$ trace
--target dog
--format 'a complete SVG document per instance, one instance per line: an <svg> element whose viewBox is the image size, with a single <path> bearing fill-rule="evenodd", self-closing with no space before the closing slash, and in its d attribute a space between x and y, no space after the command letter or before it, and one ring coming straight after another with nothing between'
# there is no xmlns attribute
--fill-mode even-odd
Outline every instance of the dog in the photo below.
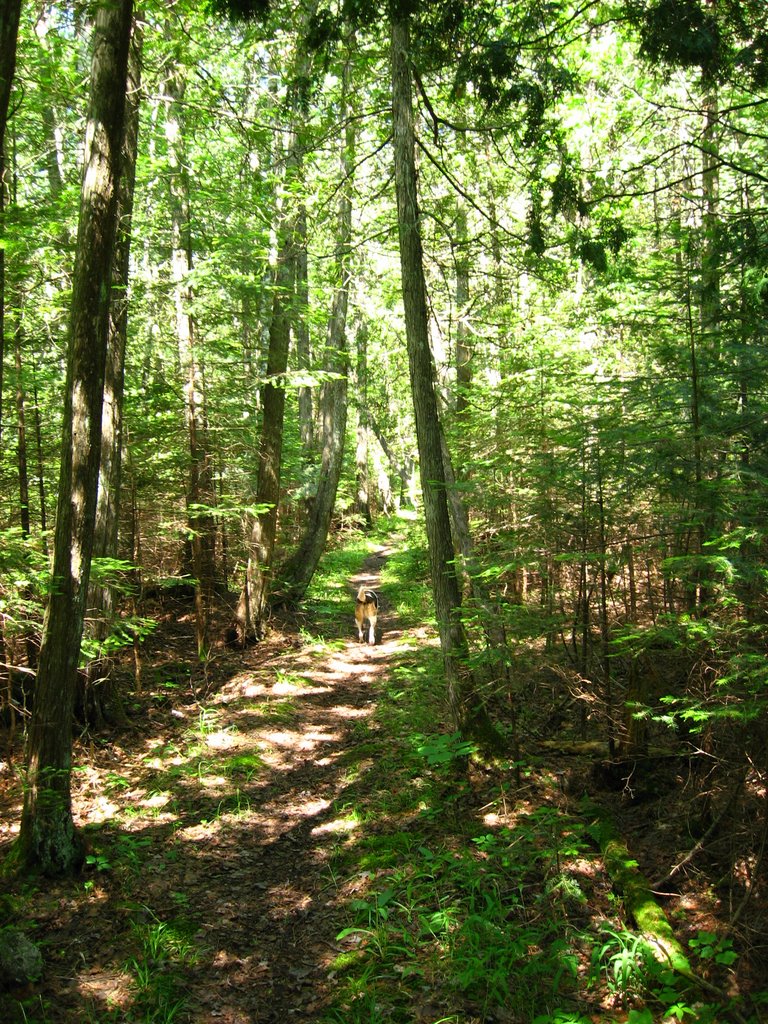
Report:
<svg viewBox="0 0 768 1024"><path fill-rule="evenodd" d="M361 585L357 593L355 607L355 616L360 642L364 641L364 623L367 618L369 624L368 641L369 645L375 645L375 632L379 607L379 600L377 594Z"/></svg>

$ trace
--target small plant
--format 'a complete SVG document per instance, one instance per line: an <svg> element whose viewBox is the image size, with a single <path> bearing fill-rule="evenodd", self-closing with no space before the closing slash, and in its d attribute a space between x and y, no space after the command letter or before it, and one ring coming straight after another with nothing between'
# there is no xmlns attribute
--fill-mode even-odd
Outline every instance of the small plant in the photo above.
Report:
<svg viewBox="0 0 768 1024"><path fill-rule="evenodd" d="M250 799L237 788L234 795L220 802L217 808L217 816L227 813L237 816L247 814L251 811Z"/></svg>
<svg viewBox="0 0 768 1024"><path fill-rule="evenodd" d="M246 782L250 782L254 775L262 771L264 767L264 759L257 753L242 753L229 758L223 766L223 772L232 777L243 777Z"/></svg>
<svg viewBox="0 0 768 1024"><path fill-rule="evenodd" d="M134 924L133 930L138 949L137 954L128 961L127 967L133 976L137 995L134 1010L142 1014L142 1019L160 1024L171 1024L179 1018L185 1007L185 999L182 986L184 971L194 964L197 958L196 950L189 936L191 928L183 923L170 923L154 918L151 922Z"/></svg>
<svg viewBox="0 0 768 1024"><path fill-rule="evenodd" d="M105 790L110 793L130 788L131 784L129 779L114 772L111 771L106 774Z"/></svg>
<svg viewBox="0 0 768 1024"><path fill-rule="evenodd" d="M610 994L623 1000L642 993L648 986L650 965L655 962L652 951L643 937L632 932L605 930L604 941L593 949L592 958L593 977L596 981L601 974Z"/></svg>
<svg viewBox="0 0 768 1024"><path fill-rule="evenodd" d="M96 871L97 872L104 872L112 869L112 865L106 855L98 853L87 854L85 861L86 867Z"/></svg>
<svg viewBox="0 0 768 1024"><path fill-rule="evenodd" d="M284 699L282 700L270 700L259 704L256 709L260 717L268 723L282 725L289 725L295 721L297 714L297 710L294 702L290 699Z"/></svg>
<svg viewBox="0 0 768 1024"><path fill-rule="evenodd" d="M199 711L195 734L201 738L204 738L219 729L219 716L217 712L207 708L203 708Z"/></svg>
<svg viewBox="0 0 768 1024"><path fill-rule="evenodd" d="M733 948L733 943L731 939L718 937L715 933L707 931L699 931L697 937L689 940L689 945L698 955L702 960L708 960L723 966L730 966L738 959L738 955Z"/></svg>
<svg viewBox="0 0 768 1024"><path fill-rule="evenodd" d="M278 669L275 674L275 686L280 688L301 690L313 686L312 682L305 676L292 672L286 672Z"/></svg>
<svg viewBox="0 0 768 1024"><path fill-rule="evenodd" d="M424 757L430 767L442 766L469 756L476 750L473 743L462 740L461 735L456 732L449 734L441 734L429 737L415 737L423 741L417 747L418 753Z"/></svg>

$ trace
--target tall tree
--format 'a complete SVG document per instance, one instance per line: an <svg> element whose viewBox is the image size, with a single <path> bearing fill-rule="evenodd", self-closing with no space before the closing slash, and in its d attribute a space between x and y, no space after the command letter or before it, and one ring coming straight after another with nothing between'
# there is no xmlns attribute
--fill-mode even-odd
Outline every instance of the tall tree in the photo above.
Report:
<svg viewBox="0 0 768 1024"><path fill-rule="evenodd" d="M346 62L342 76L342 93L339 105L339 119L345 126L341 139L340 179L334 275L335 283L332 307L327 327L326 369L335 376L324 383L320 402L322 447L320 469L317 488L303 536L294 554L281 569L279 582L280 598L294 604L302 599L311 581L325 547L342 469L346 431L348 382L347 318L351 273L352 208L351 197L355 142L355 128L349 114L350 64Z"/></svg>
<svg viewBox="0 0 768 1024"><path fill-rule="evenodd" d="M369 475L369 443L368 378L368 325L364 322L359 325L356 336L356 381L357 403L356 446L355 456L356 474L355 484L356 511L366 527L372 526L372 505Z"/></svg>
<svg viewBox="0 0 768 1024"><path fill-rule="evenodd" d="M102 413L112 273L132 9L132 0L105 0L96 7L85 152L70 320L63 438L51 593L45 620L33 711L28 734L27 781L16 855L20 864L52 875L70 872L81 861L82 849L73 822L71 800L72 720L93 542L101 446Z"/></svg>
<svg viewBox="0 0 768 1024"><path fill-rule="evenodd" d="M193 248L189 166L186 156L186 135L184 121L185 68L178 64L170 70L166 83L167 108L166 119L166 135L170 168L169 187L171 222L171 272L174 294L176 335L183 385L189 456L187 511L195 590L196 620L198 655L204 657L210 645L209 628L215 584L215 527L212 511L215 501L212 455L209 449L205 407L205 392L197 324L192 308L193 296L189 278L193 268Z"/></svg>
<svg viewBox="0 0 768 1024"><path fill-rule="evenodd" d="M415 157L416 140L413 120L412 63L409 14L394 3L391 12L390 54L394 157L402 289L411 389L414 411L434 601L448 688L449 703L454 724L461 732L472 732L479 717L479 707L467 671L468 644L460 618L461 594L455 568L437 402L434 385L434 371L429 341L429 328Z"/></svg>
<svg viewBox="0 0 768 1024"><path fill-rule="evenodd" d="M15 72L18 31L21 9L21 0L7 0L0 10L0 240L4 241L4 215L6 196L6 188L5 135L13 80ZM5 257L5 245L0 243L0 442L2 438L3 368L4 362Z"/></svg>
<svg viewBox="0 0 768 1024"><path fill-rule="evenodd" d="M122 474L124 385L128 316L128 298L131 234L140 115L143 26L135 21L132 33L129 55L124 138L118 202L118 227L113 259L114 264L102 420L101 457L93 552L95 558L117 560ZM117 688L111 684L108 659L104 656L103 643L111 630L115 609L115 592L107 577L90 586L88 605L91 635L100 646L98 654L86 667L86 684L89 690L88 705L96 720L121 720L124 716Z"/></svg>
<svg viewBox="0 0 768 1024"><path fill-rule="evenodd" d="M307 22L311 19L316 8L316 0L310 0L309 8L301 12L302 25L298 34L299 46L289 80L287 108L289 122L283 158L284 177L277 215L277 264L275 268L265 381L262 390L262 427L258 458L257 510L251 528L245 583L240 596L236 616L241 638L250 641L261 636L272 585L280 493L285 401L284 377L287 370L292 323L295 312L303 205L297 202L303 168L304 93L309 81L311 58L307 51L301 51Z"/></svg>

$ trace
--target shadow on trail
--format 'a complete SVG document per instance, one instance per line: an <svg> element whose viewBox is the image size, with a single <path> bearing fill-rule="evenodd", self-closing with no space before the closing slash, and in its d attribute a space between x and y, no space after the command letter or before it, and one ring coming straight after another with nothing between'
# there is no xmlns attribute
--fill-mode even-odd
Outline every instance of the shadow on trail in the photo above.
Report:
<svg viewBox="0 0 768 1024"><path fill-rule="evenodd" d="M348 922L333 859L342 848L350 852L378 823L367 822L358 809L391 784L381 770L386 741L372 720L378 688L394 656L406 650L395 624L385 610L376 647L350 641L319 656L308 644L271 653L254 649L253 668L245 651L242 667L197 713L181 703L153 722L131 764L93 774L93 787L101 785L101 825L94 821L92 803L86 829L93 853L85 898L81 881L58 887L56 905L41 894L36 923L45 936L47 972L32 997L0 1010L0 1022L43 1019L50 1024L98 1019L141 1020L179 1003L179 1019L194 1024L266 1024L281 1021L317 1021L332 995L331 963L340 950L334 938ZM147 935L165 937L166 946L148 950ZM351 607L342 628L354 626ZM376 572L359 577L373 586ZM36 1019L33 1003L46 1013Z"/></svg>

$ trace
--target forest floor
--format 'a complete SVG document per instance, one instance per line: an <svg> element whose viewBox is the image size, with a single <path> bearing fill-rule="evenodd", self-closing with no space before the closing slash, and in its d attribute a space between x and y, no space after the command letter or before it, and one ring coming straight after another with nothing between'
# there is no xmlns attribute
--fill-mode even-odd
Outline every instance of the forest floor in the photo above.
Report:
<svg viewBox="0 0 768 1024"><path fill-rule="evenodd" d="M191 608L173 607L147 643L145 676L151 676L128 731L81 741L76 748L75 820L88 839L86 872L75 881L15 883L4 898L43 952L45 968L40 983L0 996L0 1024L62 1024L111 1021L192 1024L268 1024L272 1022L400 1022L453 1024L673 1020L672 1003L690 1020L730 1020L692 1010L676 994L662 1011L643 996L642 960L632 976L625 921L586 826L570 814L568 790L581 770L576 760L552 753L516 781L510 767L470 765L439 731L439 708L428 703L429 679L439 673L439 647L427 623L397 617L397 579L384 586L376 646L358 643L352 615L354 590L361 583L377 589L392 549L382 543L348 574L324 620L322 639L312 621L275 620L265 641L244 651L218 646L202 680L190 661L195 629ZM662 813L647 806L624 814L621 828L633 836L650 878L675 858L674 838L665 846ZM718 927L718 903L701 878L694 878L674 903L682 937L708 934ZM8 761L0 775L0 859L12 840L20 812L20 777ZM728 970L719 966L718 984L738 995ZM558 1000L572 1009L557 1017ZM599 946L605 966L593 962Z"/></svg>

